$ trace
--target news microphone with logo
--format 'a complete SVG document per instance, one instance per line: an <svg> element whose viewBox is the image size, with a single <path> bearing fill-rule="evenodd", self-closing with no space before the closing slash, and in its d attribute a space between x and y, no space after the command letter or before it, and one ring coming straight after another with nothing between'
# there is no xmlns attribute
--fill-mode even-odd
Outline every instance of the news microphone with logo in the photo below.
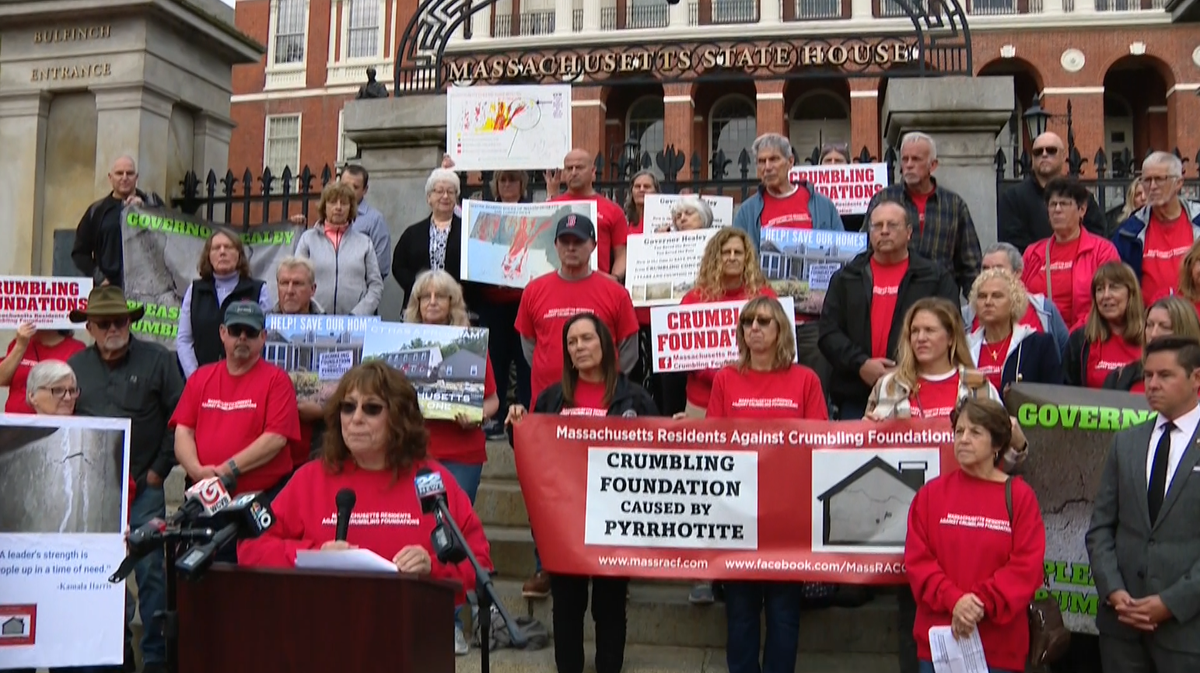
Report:
<svg viewBox="0 0 1200 673"><path fill-rule="evenodd" d="M194 579L204 572L212 563L217 553L228 544L238 539L256 538L261 535L274 524L274 517L262 492L254 492L240 495L227 506L215 513L213 520L217 527L217 532L213 534L210 541L189 550L180 556L176 563L176 569L186 577Z"/></svg>
<svg viewBox="0 0 1200 673"><path fill-rule="evenodd" d="M433 513L437 521L437 525L431 535L431 543L437 554L437 558L444 563L458 563L457 557L465 557L475 571L477 595L485 595L504 621L509 632L513 647L523 648L528 639L496 595L490 572L481 565L466 541L460 528L455 521L447 504L445 484L440 474L424 466L415 474L414 485L424 514ZM480 601L481 613L487 607Z"/></svg>
<svg viewBox="0 0 1200 673"><path fill-rule="evenodd" d="M335 495L336 513L336 522L335 541L346 541L347 537L351 514L356 502L356 494L354 490L349 488L343 488Z"/></svg>
<svg viewBox="0 0 1200 673"><path fill-rule="evenodd" d="M229 505L232 500L230 495L236 488L236 477L230 474L219 477L211 477L200 480L185 492L185 500L168 522L169 525L178 525L195 519L212 517L215 513Z"/></svg>
<svg viewBox="0 0 1200 673"><path fill-rule="evenodd" d="M184 540L191 539L207 541L214 535L212 529L194 529L183 531L170 529L168 523L162 519L154 518L129 533L126 538L128 554L117 569L109 578L109 583L119 583L128 577L141 559L163 547L168 540Z"/></svg>

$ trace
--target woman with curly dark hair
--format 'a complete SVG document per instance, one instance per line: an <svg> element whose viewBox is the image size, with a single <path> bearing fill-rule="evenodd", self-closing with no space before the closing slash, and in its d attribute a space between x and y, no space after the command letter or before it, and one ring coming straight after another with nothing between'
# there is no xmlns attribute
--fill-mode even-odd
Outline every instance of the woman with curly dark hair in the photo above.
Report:
<svg viewBox="0 0 1200 673"><path fill-rule="evenodd" d="M436 523L432 514L423 514L414 483L416 473L424 467L441 476L449 509L469 545L483 567L491 568L489 545L469 499L442 465L427 458L428 434L420 411L416 391L403 374L379 361L369 361L348 371L325 407L326 434L320 458L302 466L271 503L276 522L262 537L238 544L240 565L294 567L297 550L334 551L363 547L395 563L397 571L451 580L473 590L476 578L470 563L444 564L434 558L430 538ZM362 519L351 516L346 541L335 541L335 501L338 491L348 488L356 493L355 513L362 513ZM460 589L455 602L462 605L466 596Z"/></svg>

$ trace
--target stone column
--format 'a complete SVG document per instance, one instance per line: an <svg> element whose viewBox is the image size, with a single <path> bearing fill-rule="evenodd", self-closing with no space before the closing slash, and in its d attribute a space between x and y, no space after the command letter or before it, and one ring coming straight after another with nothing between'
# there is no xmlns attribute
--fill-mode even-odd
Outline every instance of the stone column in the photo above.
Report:
<svg viewBox="0 0 1200 673"><path fill-rule="evenodd" d="M781 3L777 0L760 0L759 5L759 24L767 26L777 25L781 23L782 19L781 12ZM794 1L792 0L783 0L786 1Z"/></svg>
<svg viewBox="0 0 1200 673"><path fill-rule="evenodd" d="M757 127L756 131L759 136L768 133L776 133L787 136L788 132L784 108L784 80L765 80L761 79L755 81L756 93L756 111ZM734 160L736 165L737 157L728 157Z"/></svg>
<svg viewBox="0 0 1200 673"><path fill-rule="evenodd" d="M169 155L170 119L175 97L143 84L133 84L108 87L96 86L90 87L95 96L97 115L97 136L95 192L101 194L110 190L107 175L112 161L124 154L130 154L137 161L138 187L144 191L157 193L165 198L170 191L167 181L167 159Z"/></svg>
<svg viewBox="0 0 1200 673"><path fill-rule="evenodd" d="M682 1L674 5L669 5L668 24L668 28L672 29L676 29L688 26L689 14L689 4ZM585 5L589 3L585 2Z"/></svg>
<svg viewBox="0 0 1200 673"><path fill-rule="evenodd" d="M920 131L932 136L936 142L939 165L935 174L940 185L957 193L967 202L981 244L984 248L997 241L997 197L994 161L996 137L1011 116L1014 93L1012 77L994 77L976 78L955 76L923 79L896 78L889 81L883 108L882 119L884 136L891 145L898 148L901 136L907 132Z"/></svg>
<svg viewBox="0 0 1200 673"><path fill-rule="evenodd" d="M878 98L879 78L850 78L851 139L849 149L853 160L865 146L869 153L882 161L883 153L880 141L880 128Z"/></svg>
<svg viewBox="0 0 1200 673"><path fill-rule="evenodd" d="M555 0L555 27L554 32L557 34L568 34L573 32L573 5L572 0Z"/></svg>
<svg viewBox="0 0 1200 673"><path fill-rule="evenodd" d="M211 113L200 112L195 114L194 121L193 169L203 182L209 170L215 171L220 178L228 169L229 146L234 123L231 119Z"/></svg>
<svg viewBox="0 0 1200 673"><path fill-rule="evenodd" d="M0 162L0 222L4 222L8 233L4 245L0 246L0 275L19 275L50 274L50 269L41 269L44 190L45 145L51 93L44 91L0 95L0 147L4 148L5 161Z"/></svg>
<svg viewBox="0 0 1200 673"><path fill-rule="evenodd" d="M413 95L400 98L349 101L344 108L343 119L344 131L357 145L361 153L361 164L370 172L372 205L380 210L388 224L393 243L397 242L405 228L429 214L425 192L425 183L431 171L440 166L445 147L447 107L445 95ZM401 321L405 297L396 282L386 282L379 312L385 321Z"/></svg>

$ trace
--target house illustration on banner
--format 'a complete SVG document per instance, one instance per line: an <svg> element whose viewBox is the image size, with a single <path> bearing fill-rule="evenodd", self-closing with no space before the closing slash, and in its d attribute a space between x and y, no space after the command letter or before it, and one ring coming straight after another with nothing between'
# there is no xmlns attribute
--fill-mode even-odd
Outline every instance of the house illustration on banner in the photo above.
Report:
<svg viewBox="0 0 1200 673"><path fill-rule="evenodd" d="M823 506L822 543L829 546L862 546L903 548L907 530L908 509L917 491L925 484L928 464L922 461L901 461L898 469L880 457L876 455L818 497Z"/></svg>
<svg viewBox="0 0 1200 673"><path fill-rule="evenodd" d="M8 646L21 646L34 644L36 633L36 605L0 605L0 648Z"/></svg>

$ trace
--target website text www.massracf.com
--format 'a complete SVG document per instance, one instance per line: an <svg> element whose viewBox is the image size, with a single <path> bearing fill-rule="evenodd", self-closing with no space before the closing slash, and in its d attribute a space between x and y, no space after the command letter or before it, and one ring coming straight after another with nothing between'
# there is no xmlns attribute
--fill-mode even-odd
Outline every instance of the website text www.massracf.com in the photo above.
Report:
<svg viewBox="0 0 1200 673"><path fill-rule="evenodd" d="M745 560L726 560L723 564L726 570L737 572L752 571L797 572L824 572L840 574L890 574L903 575L905 571L902 563L840 561L836 562L768 560L760 559L747 559ZM614 567L656 569L679 569L683 570L706 569L710 566L707 560L695 559L624 556L599 556L598 561L601 566Z"/></svg>

